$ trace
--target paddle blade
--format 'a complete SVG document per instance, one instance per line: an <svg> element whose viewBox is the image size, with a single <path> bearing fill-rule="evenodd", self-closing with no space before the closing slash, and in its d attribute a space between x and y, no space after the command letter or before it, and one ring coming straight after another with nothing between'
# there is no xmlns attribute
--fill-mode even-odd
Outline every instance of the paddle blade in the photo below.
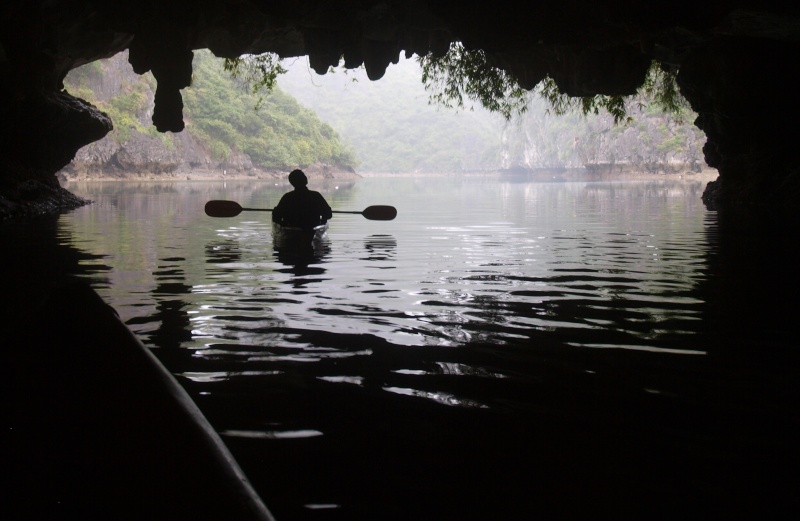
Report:
<svg viewBox="0 0 800 521"><path fill-rule="evenodd" d="M243 209L236 201L216 200L211 200L206 203L205 208L205 212L208 216L215 217L233 217L239 215Z"/></svg>
<svg viewBox="0 0 800 521"><path fill-rule="evenodd" d="M367 207L362 213L365 218L371 220L392 220L397 216L397 211L395 207L386 205L376 205Z"/></svg>

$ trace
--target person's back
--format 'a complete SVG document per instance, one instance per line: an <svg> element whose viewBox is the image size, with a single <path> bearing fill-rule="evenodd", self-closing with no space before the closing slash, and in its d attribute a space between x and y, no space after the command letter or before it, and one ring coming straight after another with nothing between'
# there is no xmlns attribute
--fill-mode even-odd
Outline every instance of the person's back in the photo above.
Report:
<svg viewBox="0 0 800 521"><path fill-rule="evenodd" d="M289 180L293 187L293 191L285 194L273 211L273 221L282 225L309 229L326 222L332 217L331 208L320 193L307 188L307 178L301 170L294 170L289 175Z"/></svg>

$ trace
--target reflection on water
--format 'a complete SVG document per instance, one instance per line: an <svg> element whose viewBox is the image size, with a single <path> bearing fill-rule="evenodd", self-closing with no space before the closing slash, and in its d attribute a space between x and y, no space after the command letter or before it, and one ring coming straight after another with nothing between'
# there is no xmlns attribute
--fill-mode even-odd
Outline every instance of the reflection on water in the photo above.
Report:
<svg viewBox="0 0 800 521"><path fill-rule="evenodd" d="M241 258L240 254L237 247L237 243L231 240L220 240L207 243L205 249L207 262L210 264L221 265L238 262Z"/></svg>
<svg viewBox="0 0 800 521"><path fill-rule="evenodd" d="M98 202L61 218L59 240L99 291L194 396L278 518L434 519L488 516L507 519L524 510L570 517L587 505L625 517L666 517L687 511L734 515L765 502L788 504L794 488L776 476L800 462L795 445L800 397L791 307L777 303L798 288L793 240L721 222L701 206L701 183L500 183L495 180L369 179L348 187L321 187L334 209L359 209L375 203L398 206L396 221L372 222L356 216L334 217L326 241L293 250L274 247L268 217L207 218L201 209L207 199L234 199L248 207L273 207L285 188L256 183L176 183L163 187L87 184L77 192Z"/></svg>
<svg viewBox="0 0 800 521"><path fill-rule="evenodd" d="M367 256L360 259L366 261L390 261L394 259L397 246L397 242L393 235L372 235L366 238L364 242L364 246ZM393 269L392 265L382 265L381 269Z"/></svg>
<svg viewBox="0 0 800 521"><path fill-rule="evenodd" d="M278 261L289 268L278 270L283 273L290 273L297 276L306 275L321 275L325 273L325 269L321 266L330 254L330 244L328 238L325 238L311 242L301 242L297 243L285 242L282 245L274 244L273 249L275 257ZM295 279L292 283L297 284L299 280Z"/></svg>

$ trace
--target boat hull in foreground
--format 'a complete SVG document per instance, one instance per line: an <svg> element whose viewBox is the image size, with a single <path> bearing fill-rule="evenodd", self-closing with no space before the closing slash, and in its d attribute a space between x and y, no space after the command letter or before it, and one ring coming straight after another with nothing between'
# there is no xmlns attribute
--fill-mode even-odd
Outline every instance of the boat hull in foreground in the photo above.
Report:
<svg viewBox="0 0 800 521"><path fill-rule="evenodd" d="M10 330L4 331L4 412L4 470L12 479L4 486L6 494L2 509L5 519L109 519L128 521L165 519L273 521L272 517L219 436L179 382L138 339L90 286L78 282L57 287L33 304Z"/></svg>

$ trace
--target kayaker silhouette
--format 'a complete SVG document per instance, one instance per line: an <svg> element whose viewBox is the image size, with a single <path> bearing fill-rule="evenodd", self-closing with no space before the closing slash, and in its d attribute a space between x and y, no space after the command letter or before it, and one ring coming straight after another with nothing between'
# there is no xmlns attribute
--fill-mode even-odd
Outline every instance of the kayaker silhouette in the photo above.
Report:
<svg viewBox="0 0 800 521"><path fill-rule="evenodd" d="M272 218L274 222L284 226L302 228L308 230L325 223L332 217L332 209L322 195L318 192L307 189L308 179L302 170L296 169L289 174L288 178L294 190L283 195L279 203L272 211Z"/></svg>

